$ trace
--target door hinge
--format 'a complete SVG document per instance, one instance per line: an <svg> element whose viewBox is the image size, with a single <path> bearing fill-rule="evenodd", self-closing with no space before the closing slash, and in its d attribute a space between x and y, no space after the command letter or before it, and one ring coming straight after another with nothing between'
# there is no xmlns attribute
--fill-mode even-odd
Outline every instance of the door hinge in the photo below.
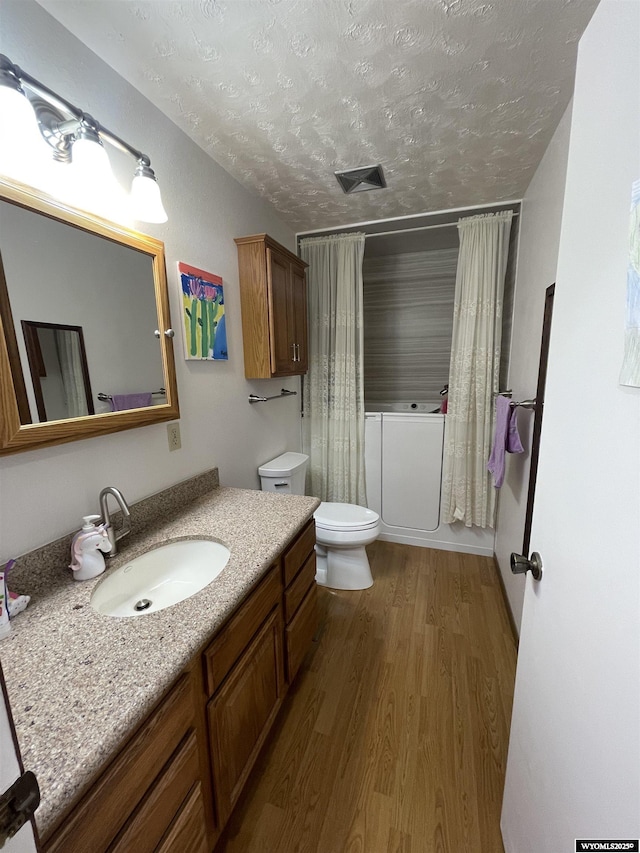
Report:
<svg viewBox="0 0 640 853"><path fill-rule="evenodd" d="M40 804L40 791L35 774L28 770L12 784L0 797L0 848L2 848L7 840L13 837L32 816Z"/></svg>

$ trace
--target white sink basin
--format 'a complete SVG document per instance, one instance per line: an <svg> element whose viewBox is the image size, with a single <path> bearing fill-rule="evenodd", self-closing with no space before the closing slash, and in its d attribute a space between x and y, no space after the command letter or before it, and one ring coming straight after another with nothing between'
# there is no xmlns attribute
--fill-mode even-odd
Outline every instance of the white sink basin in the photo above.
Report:
<svg viewBox="0 0 640 853"><path fill-rule="evenodd" d="M230 552L223 544L207 540L183 540L167 544L146 553L130 561L118 569L95 588L91 597L92 607L101 614L119 617L139 616L166 608L190 597L205 587L219 575L229 560Z"/></svg>

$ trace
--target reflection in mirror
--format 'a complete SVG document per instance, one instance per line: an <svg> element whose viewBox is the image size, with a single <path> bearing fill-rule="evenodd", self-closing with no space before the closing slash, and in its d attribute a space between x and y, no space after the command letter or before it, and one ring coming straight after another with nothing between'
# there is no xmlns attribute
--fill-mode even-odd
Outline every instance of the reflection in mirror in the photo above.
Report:
<svg viewBox="0 0 640 853"><path fill-rule="evenodd" d="M130 246L112 241L6 201L0 201L0 252L4 269L7 294L14 325L25 322L36 313L58 327L82 329L86 350L84 361L79 352L65 359L66 384L57 383L61 392L48 408L36 386L44 383L35 379L37 372L29 355L27 338L17 341L20 365L14 364L13 369L23 374L16 387L24 385L28 406L28 415L23 402L20 408L21 423L26 424L110 412L114 408L100 394L125 400L119 409L138 408L166 402L166 397L152 394L165 385L160 347L154 333L158 326L155 298L152 257ZM61 395L68 399L67 414L62 414ZM95 396L81 400L92 387ZM60 352L63 343L60 338L54 344Z"/></svg>
<svg viewBox="0 0 640 853"><path fill-rule="evenodd" d="M82 328L76 326L21 320L39 422L62 420L94 414L94 410Z"/></svg>
<svg viewBox="0 0 640 853"><path fill-rule="evenodd" d="M34 190L0 179L0 454L13 453L172 420L179 417L174 358L163 243L153 238L73 209Z"/></svg>

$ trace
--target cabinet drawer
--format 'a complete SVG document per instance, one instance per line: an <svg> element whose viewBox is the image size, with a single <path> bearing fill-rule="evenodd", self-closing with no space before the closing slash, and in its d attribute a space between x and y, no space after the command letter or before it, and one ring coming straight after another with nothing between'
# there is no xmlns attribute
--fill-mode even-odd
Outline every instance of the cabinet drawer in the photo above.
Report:
<svg viewBox="0 0 640 853"><path fill-rule="evenodd" d="M186 674L180 678L158 709L147 720L67 818L61 828L45 846L46 853L101 853L106 850L113 839L116 830L125 823L171 756L194 721L194 708L190 677Z"/></svg>
<svg viewBox="0 0 640 853"><path fill-rule="evenodd" d="M199 764L196 733L191 731L154 784L137 811L109 853L129 853L134 850L138 853L153 853L166 830L193 786L198 781ZM204 834L204 816L202 830Z"/></svg>
<svg viewBox="0 0 640 853"><path fill-rule="evenodd" d="M305 597L292 621L285 629L285 633L287 668L287 680L290 684L295 677L301 664L309 649L318 625L317 588L314 584Z"/></svg>
<svg viewBox="0 0 640 853"><path fill-rule="evenodd" d="M316 563L316 556L314 550L308 557L303 567L285 591L284 604L285 602L285 623L289 623L312 584L315 583Z"/></svg>
<svg viewBox="0 0 640 853"><path fill-rule="evenodd" d="M201 787L198 782L194 787L179 813L166 834L161 844L157 849L157 853L208 853L208 846L205 831L205 817L203 799Z"/></svg>
<svg viewBox="0 0 640 853"><path fill-rule="evenodd" d="M292 545L286 552L283 559L284 575L284 580L285 588L292 581L299 570L306 560L310 552L314 549L315 543L315 524L313 518L310 521Z"/></svg>
<svg viewBox="0 0 640 853"><path fill-rule="evenodd" d="M204 654L207 696L212 696L267 616L280 599L282 591L281 581L277 567L273 567L255 590L225 625Z"/></svg>

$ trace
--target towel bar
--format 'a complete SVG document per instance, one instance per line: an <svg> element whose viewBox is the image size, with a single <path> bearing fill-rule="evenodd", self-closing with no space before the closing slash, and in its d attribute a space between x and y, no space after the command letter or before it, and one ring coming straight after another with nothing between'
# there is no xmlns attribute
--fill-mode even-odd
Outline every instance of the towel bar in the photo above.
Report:
<svg viewBox="0 0 640 853"><path fill-rule="evenodd" d="M112 395L101 392L97 393L97 399L104 402L112 400ZM151 392L153 396L154 395L165 395L166 392L165 388L160 388L159 390Z"/></svg>
<svg viewBox="0 0 640 853"><path fill-rule="evenodd" d="M511 401L510 404L511 408L521 407L530 410L535 410L537 402L536 398L519 401ZM512 397L513 391L510 389L494 393L493 397L503 396L508 398Z"/></svg>
<svg viewBox="0 0 640 853"><path fill-rule="evenodd" d="M263 402L277 398L297 395L298 391L293 391L286 389L281 389L281 393L279 394L267 397L253 394L250 394L247 401L251 404L259 402Z"/></svg>
<svg viewBox="0 0 640 853"><path fill-rule="evenodd" d="M537 401L534 397L534 399L530 399L521 401L510 401L510 408L520 407L530 410L536 410Z"/></svg>

